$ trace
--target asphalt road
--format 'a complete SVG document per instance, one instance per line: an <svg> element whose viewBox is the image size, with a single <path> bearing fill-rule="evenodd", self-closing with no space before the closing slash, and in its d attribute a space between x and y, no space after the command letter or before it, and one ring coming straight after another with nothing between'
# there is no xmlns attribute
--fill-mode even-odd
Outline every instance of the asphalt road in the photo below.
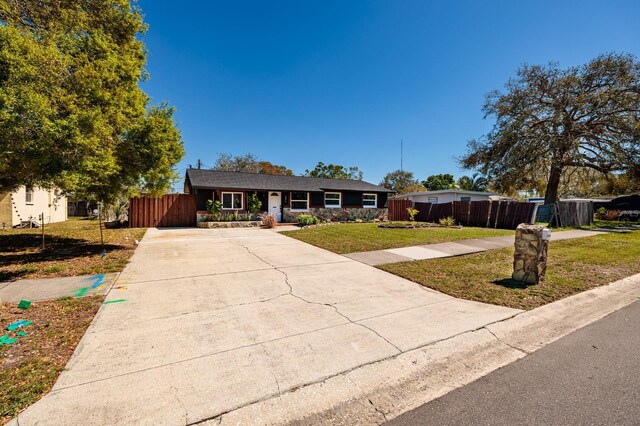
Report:
<svg viewBox="0 0 640 426"><path fill-rule="evenodd" d="M539 425L640 425L640 300L531 354L474 382L389 421L389 425Z"/></svg>

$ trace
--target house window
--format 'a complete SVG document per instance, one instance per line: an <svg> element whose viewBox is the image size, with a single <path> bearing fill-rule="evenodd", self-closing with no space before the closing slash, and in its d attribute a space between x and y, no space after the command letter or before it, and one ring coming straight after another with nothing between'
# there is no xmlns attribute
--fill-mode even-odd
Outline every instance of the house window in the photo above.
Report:
<svg viewBox="0 0 640 426"><path fill-rule="evenodd" d="M471 201L471 197L469 196L462 196L460 199L461 201L466 202Z"/></svg>
<svg viewBox="0 0 640 426"><path fill-rule="evenodd" d="M326 192L324 196L325 202L325 207L328 208L339 208L341 205L341 193L336 193Z"/></svg>
<svg viewBox="0 0 640 426"><path fill-rule="evenodd" d="M308 196L308 192L291 192L291 211L307 211L309 203Z"/></svg>
<svg viewBox="0 0 640 426"><path fill-rule="evenodd" d="M29 187L26 187L25 190L25 203L28 204L32 204L33 202L33 189Z"/></svg>
<svg viewBox="0 0 640 426"><path fill-rule="evenodd" d="M362 204L364 208L376 208L377 206L377 194L363 194L363 200Z"/></svg>
<svg viewBox="0 0 640 426"><path fill-rule="evenodd" d="M438 197L428 197L428 203L438 203Z"/></svg>
<svg viewBox="0 0 640 426"><path fill-rule="evenodd" d="M222 203L223 209L234 210L243 210L243 193L239 192L222 192Z"/></svg>

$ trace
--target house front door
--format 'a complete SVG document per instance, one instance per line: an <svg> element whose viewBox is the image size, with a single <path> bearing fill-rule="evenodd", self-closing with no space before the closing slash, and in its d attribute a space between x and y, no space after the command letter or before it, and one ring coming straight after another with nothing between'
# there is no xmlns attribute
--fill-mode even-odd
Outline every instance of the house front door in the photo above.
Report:
<svg viewBox="0 0 640 426"><path fill-rule="evenodd" d="M277 222L282 222L281 196L281 192L269 192L268 207L268 213L275 216Z"/></svg>

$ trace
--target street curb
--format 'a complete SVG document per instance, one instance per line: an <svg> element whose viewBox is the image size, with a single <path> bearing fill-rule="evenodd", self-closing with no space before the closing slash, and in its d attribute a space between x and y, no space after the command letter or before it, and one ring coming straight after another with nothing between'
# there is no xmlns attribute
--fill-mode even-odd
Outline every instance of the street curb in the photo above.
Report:
<svg viewBox="0 0 640 426"><path fill-rule="evenodd" d="M493 323L474 331L465 333L374 363L334 376L319 383L304 386L276 397L244 406L200 424L351 424L379 424L476 380L539 349L560 338L640 299L640 273L610 284L568 297L533 310L518 314L509 319Z"/></svg>

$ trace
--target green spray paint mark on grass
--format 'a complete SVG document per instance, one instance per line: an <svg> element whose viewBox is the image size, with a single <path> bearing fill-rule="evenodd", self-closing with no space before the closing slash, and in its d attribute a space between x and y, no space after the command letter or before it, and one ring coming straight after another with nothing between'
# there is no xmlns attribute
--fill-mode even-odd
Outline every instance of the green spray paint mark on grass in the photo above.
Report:
<svg viewBox="0 0 640 426"><path fill-rule="evenodd" d="M84 288L80 288L77 293L76 293L74 297L80 297L84 296L89 289L89 287L82 287Z"/></svg>
<svg viewBox="0 0 640 426"><path fill-rule="evenodd" d="M27 335L27 333L23 331L21 331L17 333L17 337L18 336L22 337Z"/></svg>
<svg viewBox="0 0 640 426"><path fill-rule="evenodd" d="M0 344L5 345L9 345L14 343L19 340L16 338L12 338L7 334L0 336Z"/></svg>
<svg viewBox="0 0 640 426"><path fill-rule="evenodd" d="M12 331L17 329L21 327L26 327L31 324L32 324L32 321L20 320L11 324L7 327L6 328L7 331Z"/></svg>
<svg viewBox="0 0 640 426"><path fill-rule="evenodd" d="M110 304L124 302L127 300L123 299L117 299L115 300L106 301L102 304Z"/></svg>

